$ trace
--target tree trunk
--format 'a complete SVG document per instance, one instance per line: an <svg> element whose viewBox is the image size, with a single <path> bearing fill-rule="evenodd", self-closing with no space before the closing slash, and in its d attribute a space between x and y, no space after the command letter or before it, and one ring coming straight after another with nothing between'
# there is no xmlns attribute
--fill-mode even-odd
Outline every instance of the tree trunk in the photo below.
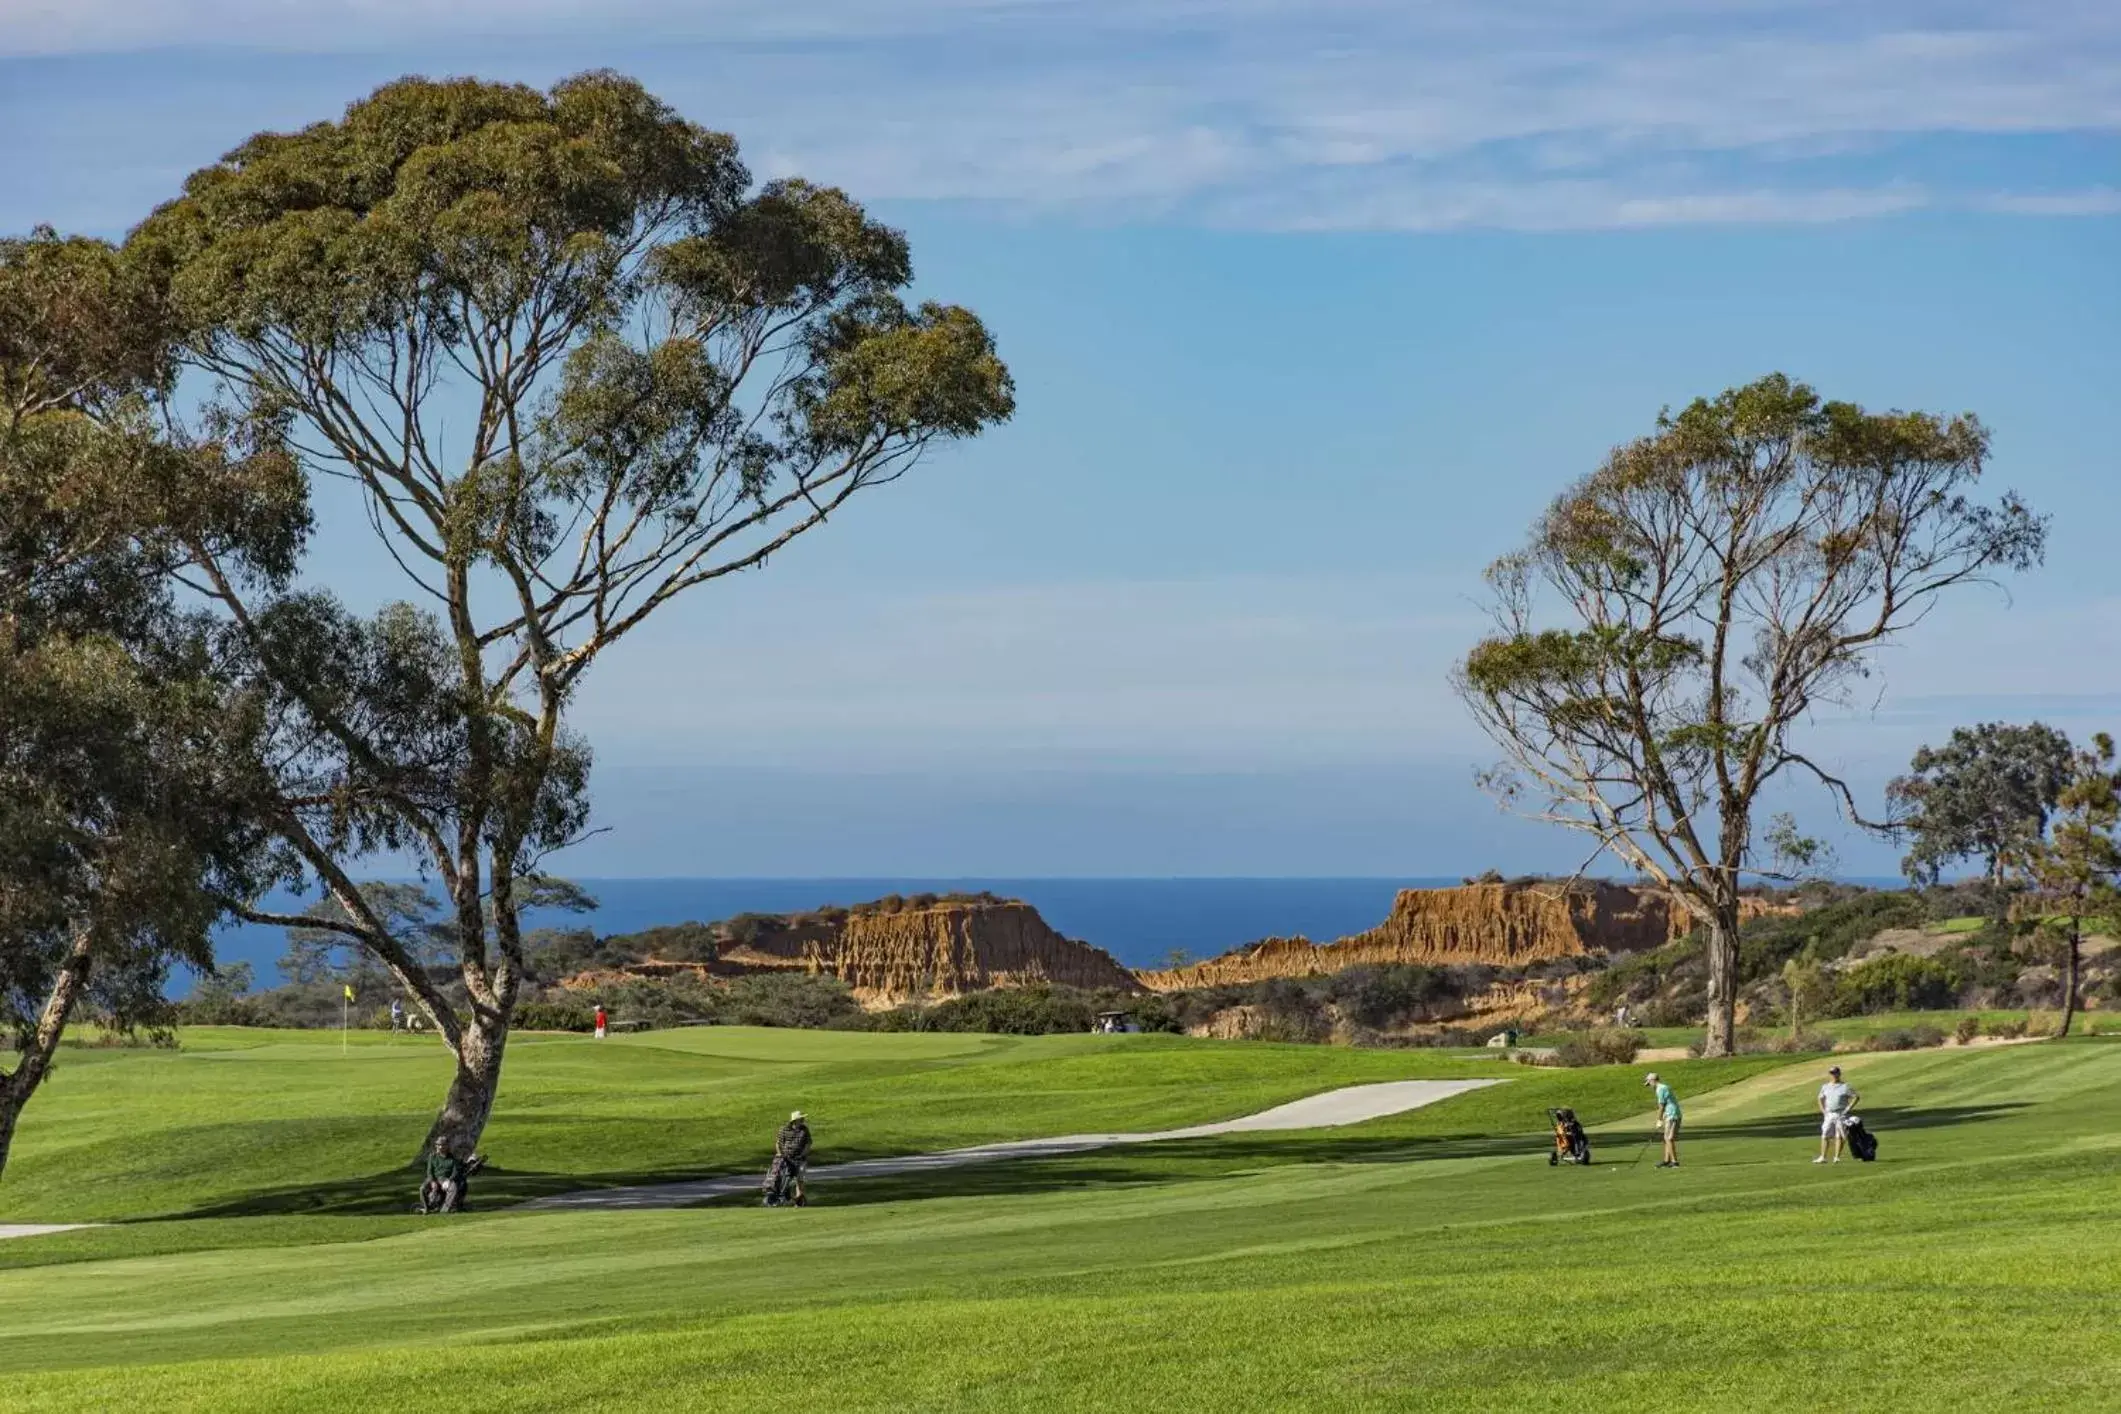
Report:
<svg viewBox="0 0 2121 1414"><path fill-rule="evenodd" d="M20 1113L46 1076L67 1020L84 987L92 965L92 936L85 927L77 934L57 974L34 1032L28 1037L25 1052L13 1072L0 1077L0 1173L4 1169Z"/></svg>
<svg viewBox="0 0 2121 1414"><path fill-rule="evenodd" d="M2081 939L2079 931L2073 928L2067 941L2062 1014L2056 1033L2059 1038L2069 1036L2077 1008L2081 965Z"/></svg>
<svg viewBox="0 0 2121 1414"><path fill-rule="evenodd" d="M422 1153L430 1152L436 1138L445 1139L451 1152L463 1158L474 1153L494 1104L509 1027L509 1017L478 1006L456 1043L457 1070L444 1102L422 1145Z"/></svg>
<svg viewBox="0 0 2121 1414"><path fill-rule="evenodd" d="M1718 899L1708 924L1708 987L1707 1030L1703 1054L1712 1057L1735 1054L1735 1012L1738 964L1738 906L1735 898Z"/></svg>

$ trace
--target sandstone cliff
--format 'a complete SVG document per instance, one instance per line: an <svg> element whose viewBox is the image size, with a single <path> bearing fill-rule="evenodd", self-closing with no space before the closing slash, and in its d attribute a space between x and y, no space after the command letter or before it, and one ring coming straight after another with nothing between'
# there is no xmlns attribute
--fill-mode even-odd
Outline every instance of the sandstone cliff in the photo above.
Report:
<svg viewBox="0 0 2121 1414"><path fill-rule="evenodd" d="M749 918L711 927L713 957L682 960L646 956L622 969L636 976L666 976L682 972L727 977L766 972L797 971L833 976L848 984L864 1005L883 1006L923 997L945 997L988 988L1050 983L1088 989L1141 990L1133 975L1102 950L1057 934L1028 903L987 897L928 900L922 898L774 918Z"/></svg>
<svg viewBox="0 0 2121 1414"><path fill-rule="evenodd" d="M1321 946L1303 938L1269 938L1186 968L1139 974L1142 985L1160 991L1328 974L1358 965L1479 963L1511 968L1543 960L1591 954L1640 951L1662 945L1688 932L1692 919L1663 891L1600 882L1471 885L1464 887L1401 891L1387 920L1363 933Z"/></svg>

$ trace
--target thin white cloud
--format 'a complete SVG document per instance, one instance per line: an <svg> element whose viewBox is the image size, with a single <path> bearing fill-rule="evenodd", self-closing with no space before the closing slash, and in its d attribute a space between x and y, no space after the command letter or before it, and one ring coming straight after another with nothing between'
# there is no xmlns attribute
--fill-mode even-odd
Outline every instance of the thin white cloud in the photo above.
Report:
<svg viewBox="0 0 2121 1414"><path fill-rule="evenodd" d="M2093 187L2078 190L2058 192L1996 194L1983 199L1979 204L1983 209L2005 214L2044 216L2097 216L2121 213L2121 187Z"/></svg>
<svg viewBox="0 0 2121 1414"><path fill-rule="evenodd" d="M607 62L639 72L689 113L744 136L761 171L803 170L883 198L962 201L1126 219L1167 216L1279 227L1544 229L1847 220L1927 206L2050 216L2110 214L2096 173L2021 192L2008 180L1967 187L1937 145L1981 144L1994 165L2000 144L2064 140L2113 156L2121 147L2121 7L2098 0L1872 0L1599 0L1428 0L718 0L176 0L0 0L0 55L62 54L175 46L230 46L422 59L500 46L555 72Z"/></svg>

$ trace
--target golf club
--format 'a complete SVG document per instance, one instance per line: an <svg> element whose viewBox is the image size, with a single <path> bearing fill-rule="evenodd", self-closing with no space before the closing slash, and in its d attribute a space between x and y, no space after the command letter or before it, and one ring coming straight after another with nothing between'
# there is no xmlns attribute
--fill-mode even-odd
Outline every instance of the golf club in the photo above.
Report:
<svg viewBox="0 0 2121 1414"><path fill-rule="evenodd" d="M1650 1145L1661 1137L1661 1131L1654 1129L1639 1147L1628 1167L1632 1169L1637 1166Z"/></svg>

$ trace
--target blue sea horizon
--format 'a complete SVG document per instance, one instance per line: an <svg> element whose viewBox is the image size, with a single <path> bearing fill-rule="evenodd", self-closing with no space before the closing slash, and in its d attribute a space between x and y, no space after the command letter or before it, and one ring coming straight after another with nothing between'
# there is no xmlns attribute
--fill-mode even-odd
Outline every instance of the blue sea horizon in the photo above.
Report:
<svg viewBox="0 0 2121 1414"><path fill-rule="evenodd" d="M1398 890L1459 884L1458 877L977 878L880 876L832 878L587 878L575 880L599 903L588 915L535 909L524 917L528 927L588 927L602 935L625 934L660 925L717 921L745 912L782 913L869 901L886 895L985 891L1029 902L1058 933L1106 950L1127 967L1161 966L1175 949L1201 959L1268 936L1305 936L1322 943L1365 930L1384 920ZM280 929L246 924L228 927L216 942L220 964L248 962L259 985L273 985L286 940ZM283 897L273 907L299 907Z"/></svg>
<svg viewBox="0 0 2121 1414"><path fill-rule="evenodd" d="M1163 966L1177 949L1198 961L1268 936L1300 936L1326 943L1367 929L1383 921L1400 889L1457 886L1458 876L999 878L927 876L821 877L817 878L582 878L576 880L599 904L590 914L534 909L525 913L526 927L587 927L606 937L671 924L718 921L743 913L784 913L871 901L888 894L986 892L1026 901L1061 934L1105 950L1130 969ZM220 964L248 962L259 986L276 984L286 936L277 928L245 924L228 927L216 939ZM1898 887L1897 880L1852 876L1846 883ZM301 903L281 896L269 906L295 911ZM189 991L191 977L172 978L173 993Z"/></svg>

